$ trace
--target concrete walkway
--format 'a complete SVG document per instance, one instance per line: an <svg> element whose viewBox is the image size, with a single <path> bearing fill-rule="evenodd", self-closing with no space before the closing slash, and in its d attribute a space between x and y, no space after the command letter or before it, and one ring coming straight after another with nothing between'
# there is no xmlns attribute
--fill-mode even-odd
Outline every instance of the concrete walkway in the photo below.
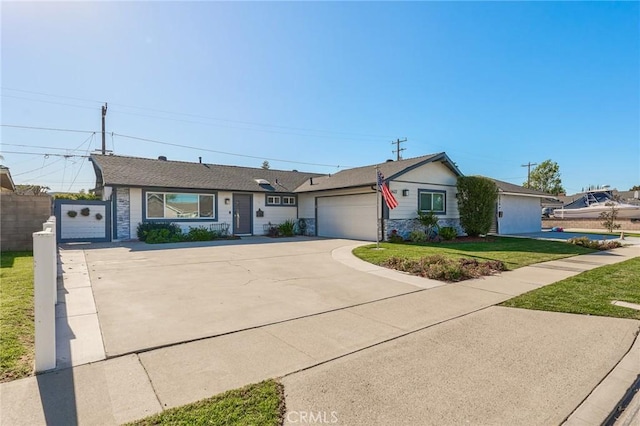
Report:
<svg viewBox="0 0 640 426"><path fill-rule="evenodd" d="M285 377L288 411L337 410L341 424L370 424L385 406L388 423L401 424L421 418L416 424L451 424L463 417L446 417L460 410L452 401L463 401L467 420L477 423L487 419L510 419L519 424L563 421L588 396L617 364L623 370L606 389L607 401L621 397L640 370L638 352L632 352L619 364L633 343L639 327L639 321L528 311L491 306L517 295L584 271L640 255L640 247L626 248L535 265L483 279L454 284L416 282L416 291L327 312L224 335L68 368L0 385L0 425L72 424L119 424L271 377ZM350 256L351 245L333 251L333 259L353 268L386 278L415 282L416 278L373 266ZM585 408L574 424L596 424L604 411L590 410L586 402ZM419 410L405 412L411 400ZM343 380L338 372L346 373L353 381ZM384 405L385 399L399 403L394 406ZM610 402L593 402L597 407ZM489 399L506 404L488 403Z"/></svg>

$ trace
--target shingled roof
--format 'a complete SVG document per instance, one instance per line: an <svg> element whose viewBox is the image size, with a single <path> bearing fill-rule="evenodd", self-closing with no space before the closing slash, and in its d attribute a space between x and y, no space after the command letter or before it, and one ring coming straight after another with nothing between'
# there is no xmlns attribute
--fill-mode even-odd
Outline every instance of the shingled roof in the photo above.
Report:
<svg viewBox="0 0 640 426"><path fill-rule="evenodd" d="M295 192L306 192L376 185L375 165L371 165L361 167L353 168L341 171L335 174L318 177L313 177L313 184L309 181L304 182ZM404 173L412 169L427 163L440 161L453 171L458 177L462 174L444 152L440 153L396 161L389 161L378 165L379 169L384 176L386 180L391 180Z"/></svg>
<svg viewBox="0 0 640 426"><path fill-rule="evenodd" d="M292 192L300 185L311 177L318 177L323 175L312 173L255 168L164 160L112 155L91 154L90 159L94 165L98 179L98 185L116 186L167 188L210 189L234 191L269 192L277 192L288 193ZM267 180L268 184L255 181L261 179Z"/></svg>
<svg viewBox="0 0 640 426"><path fill-rule="evenodd" d="M533 189L527 188L517 185L495 179L491 178L487 178L494 182L498 188L499 192L511 194L517 194L521 195L538 197L543 198L554 198L553 195L540 191Z"/></svg>

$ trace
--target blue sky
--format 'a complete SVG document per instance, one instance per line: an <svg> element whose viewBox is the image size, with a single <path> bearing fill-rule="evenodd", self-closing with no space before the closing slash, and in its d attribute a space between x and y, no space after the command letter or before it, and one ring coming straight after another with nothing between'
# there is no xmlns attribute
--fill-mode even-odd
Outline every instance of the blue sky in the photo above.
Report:
<svg viewBox="0 0 640 426"><path fill-rule="evenodd" d="M259 167L268 158L272 168L334 173L344 167L372 164L393 158L391 140L406 137L404 158L445 151L466 175L481 174L521 185L526 179L525 163L551 159L559 164L565 189L571 194L589 185L608 184L623 191L640 183L640 8L637 2L236 3L183 2L2 3L1 136L3 163L10 167L16 183L44 184L56 191L91 189L95 182L91 165L83 157L47 157L42 154L85 154L100 146L100 134L20 129L10 125L100 131L100 103L108 102L106 147L117 154L191 161ZM196 150L128 138L123 135L200 148Z"/></svg>

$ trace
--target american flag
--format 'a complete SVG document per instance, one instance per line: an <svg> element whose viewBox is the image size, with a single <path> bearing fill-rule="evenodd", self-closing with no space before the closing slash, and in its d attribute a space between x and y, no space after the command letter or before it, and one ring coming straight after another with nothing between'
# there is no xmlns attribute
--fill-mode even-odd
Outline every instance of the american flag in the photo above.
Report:
<svg viewBox="0 0 640 426"><path fill-rule="evenodd" d="M378 185L381 189L383 197L389 209L393 209L397 207L398 203L396 199L390 190L388 186L384 181L384 176L379 170L377 173Z"/></svg>

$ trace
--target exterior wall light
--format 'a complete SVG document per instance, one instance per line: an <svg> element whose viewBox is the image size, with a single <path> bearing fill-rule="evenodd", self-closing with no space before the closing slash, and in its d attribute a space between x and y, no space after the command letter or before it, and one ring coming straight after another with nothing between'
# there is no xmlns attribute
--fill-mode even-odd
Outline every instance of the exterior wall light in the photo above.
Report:
<svg viewBox="0 0 640 426"><path fill-rule="evenodd" d="M230 198L226 198L225 197L224 202L226 205L230 204Z"/></svg>
<svg viewBox="0 0 640 426"><path fill-rule="evenodd" d="M403 189L402 192L402 196L408 196L409 194L409 190L407 189Z"/></svg>

